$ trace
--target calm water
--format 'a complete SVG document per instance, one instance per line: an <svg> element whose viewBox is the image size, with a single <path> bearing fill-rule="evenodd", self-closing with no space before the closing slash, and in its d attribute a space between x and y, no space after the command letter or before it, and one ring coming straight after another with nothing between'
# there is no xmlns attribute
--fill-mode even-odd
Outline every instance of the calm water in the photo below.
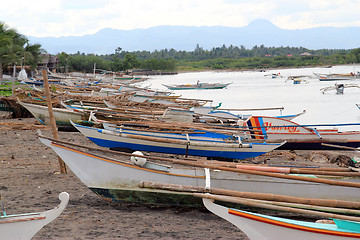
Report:
<svg viewBox="0 0 360 240"><path fill-rule="evenodd" d="M216 106L222 102L221 108L235 108L239 109L250 108L284 107L283 115L299 113L306 109L306 114L294 119L294 121L300 124L327 124L350 123L360 123L360 111L355 104L360 102L360 88L345 88L344 94L338 94L333 90L322 94L320 90L321 88L334 85L335 83L360 84L360 80L334 81L320 81L317 79L309 79L307 83L295 84L291 81L287 81L288 75L310 75L314 76L312 72L319 73L348 73L356 71L360 71L360 66L335 66L331 68L314 68L271 70L267 72L254 72L250 71L242 72L209 72L185 73L176 75L158 76L152 77L141 85L144 86L149 86L153 89L160 90L166 90L168 89L160 84L195 84L197 81L213 83L218 82L233 82L226 89L208 90L176 90L173 94L180 95L185 98L209 99L213 100L212 106ZM280 114L280 110L273 110L269 111L238 112L244 114L265 115L272 116ZM342 130L360 130L360 126L351 126L349 127L338 127ZM280 73L283 78L273 78L265 75L271 73Z"/></svg>

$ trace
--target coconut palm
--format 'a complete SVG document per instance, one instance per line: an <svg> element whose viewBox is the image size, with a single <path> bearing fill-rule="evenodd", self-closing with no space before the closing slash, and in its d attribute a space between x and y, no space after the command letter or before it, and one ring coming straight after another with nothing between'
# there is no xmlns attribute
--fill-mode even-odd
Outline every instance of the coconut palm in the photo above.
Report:
<svg viewBox="0 0 360 240"><path fill-rule="evenodd" d="M28 39L24 35L20 34L14 29L9 28L5 23L0 22L0 80L2 77L2 72L4 68L10 65L30 65L34 69L39 61L41 57L41 55L44 51L39 44L29 44Z"/></svg>

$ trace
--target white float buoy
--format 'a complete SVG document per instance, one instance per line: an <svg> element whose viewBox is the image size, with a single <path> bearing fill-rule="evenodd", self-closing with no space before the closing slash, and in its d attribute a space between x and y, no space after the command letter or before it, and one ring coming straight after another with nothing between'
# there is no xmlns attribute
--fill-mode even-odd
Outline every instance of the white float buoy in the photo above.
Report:
<svg viewBox="0 0 360 240"><path fill-rule="evenodd" d="M144 166L146 163L146 158L135 156L131 156L131 159L130 159L132 163L134 163L136 165L140 166ZM136 151L131 154L137 155L139 155L143 156L143 153L139 151Z"/></svg>

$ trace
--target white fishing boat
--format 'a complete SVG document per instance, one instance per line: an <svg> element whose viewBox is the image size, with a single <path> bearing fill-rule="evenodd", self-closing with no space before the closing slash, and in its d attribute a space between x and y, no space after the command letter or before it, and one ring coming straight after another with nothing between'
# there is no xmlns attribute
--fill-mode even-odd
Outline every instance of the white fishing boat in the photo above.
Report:
<svg viewBox="0 0 360 240"><path fill-rule="evenodd" d="M322 88L320 90L323 94L328 91L330 91L335 90L337 94L342 94L344 93L344 89L347 88L360 88L360 85L356 84L349 84L337 83L333 86L330 86Z"/></svg>
<svg viewBox="0 0 360 240"><path fill-rule="evenodd" d="M61 202L57 207L51 210L37 213L31 213L12 215L6 215L0 216L0 225L1 239L8 240L14 239L19 240L29 240L39 231L46 225L54 220L63 212L67 205L69 200L69 196L67 192L63 192L59 194L59 198Z"/></svg>
<svg viewBox="0 0 360 240"><path fill-rule="evenodd" d="M174 158L164 158L145 156L137 151L132 154L116 152L116 156L112 155L115 151L106 150L107 156L101 153L101 149L72 144L67 141L61 141L40 136L40 142L53 149L58 156L63 160L72 171L87 187L100 196L111 201L121 201L121 200L175 205L180 204L191 205L200 203L199 199L194 198L191 193L141 188L140 183L145 181L199 187L206 187L204 165L190 160L178 160ZM206 165L210 168L212 187L216 188L258 193L265 193L285 195L306 198L333 199L360 202L359 178L343 177L341 183L321 176L296 176L279 173L266 173L240 169L234 170L216 165L211 166L211 160Z"/></svg>
<svg viewBox="0 0 360 240"><path fill-rule="evenodd" d="M88 119L86 115L82 112L78 112L64 108L53 108L53 113L57 126L71 126L69 119L70 121L70 119L75 122L76 122ZM20 99L17 99L18 103L26 109L41 123L45 125L51 125L48 108L47 106L22 102Z"/></svg>
<svg viewBox="0 0 360 240"><path fill-rule="evenodd" d="M346 80L350 80L359 79L360 77L360 73L358 72L354 73L352 72L350 73L312 73L321 81L335 81Z"/></svg>
<svg viewBox="0 0 360 240"><path fill-rule="evenodd" d="M227 207L214 203L211 199L203 198L203 204L209 211L233 224L248 236L250 240L306 240L341 240L360 239L360 222L336 219L333 219L334 224L308 222L277 217L260 214Z"/></svg>
<svg viewBox="0 0 360 240"><path fill-rule="evenodd" d="M199 81L195 84L187 84L173 85L161 84L171 90L185 90L202 89L221 89L225 88L232 83L200 83Z"/></svg>

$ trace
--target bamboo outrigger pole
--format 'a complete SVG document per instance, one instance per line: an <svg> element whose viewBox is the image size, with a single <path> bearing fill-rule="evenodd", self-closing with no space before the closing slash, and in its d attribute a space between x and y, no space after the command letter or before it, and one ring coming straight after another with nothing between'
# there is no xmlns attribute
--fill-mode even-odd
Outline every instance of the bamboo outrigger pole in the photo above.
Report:
<svg viewBox="0 0 360 240"><path fill-rule="evenodd" d="M58 140L59 139L57 129L56 122L53 114L53 110L51 100L49 85L47 74L47 70L46 72L45 68L42 72L45 90L46 99L49 115L52 131L53 137ZM63 161L59 156L58 159L60 168L60 172L63 174L66 174L67 172L65 163Z"/></svg>
<svg viewBox="0 0 360 240"><path fill-rule="evenodd" d="M348 216L335 214L326 213L303 209L298 209L290 207L278 206L273 205L269 204L255 202L250 199L245 199L234 197L225 196L219 195L214 195L198 193L197 193L192 194L196 197L205 198L227 202L244 205L252 207L268 209L275 210L285 211L290 212L302 214L308 214L321 217L328 218L334 218L346 220L354 221L358 222L360 219L359 217Z"/></svg>
<svg viewBox="0 0 360 240"><path fill-rule="evenodd" d="M208 193L216 195L220 195L252 199L281 202L301 204L305 204L309 205L326 207L339 208L360 209L360 202L348 201L343 200L323 199L316 199L296 197L274 194L267 193L247 192L243 192L234 190L214 188L212 187L210 188L194 186L190 186L171 184L157 183L159 182L141 181L138 186L141 188L157 189L177 192L200 193Z"/></svg>

